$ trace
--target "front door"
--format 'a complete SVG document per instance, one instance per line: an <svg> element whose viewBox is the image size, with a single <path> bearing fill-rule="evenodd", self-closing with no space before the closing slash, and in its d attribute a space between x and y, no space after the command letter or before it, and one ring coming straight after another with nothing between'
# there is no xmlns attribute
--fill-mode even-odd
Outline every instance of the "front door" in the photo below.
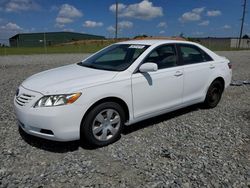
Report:
<svg viewBox="0 0 250 188"><path fill-rule="evenodd" d="M183 85L183 67L178 65L178 60L175 45L165 45L156 48L147 56L143 63L150 62L155 62L158 66L158 71L154 72L143 73L137 72L132 75L132 88L133 100L134 114L134 118L137 118L159 112L176 106L181 105L182 101Z"/></svg>

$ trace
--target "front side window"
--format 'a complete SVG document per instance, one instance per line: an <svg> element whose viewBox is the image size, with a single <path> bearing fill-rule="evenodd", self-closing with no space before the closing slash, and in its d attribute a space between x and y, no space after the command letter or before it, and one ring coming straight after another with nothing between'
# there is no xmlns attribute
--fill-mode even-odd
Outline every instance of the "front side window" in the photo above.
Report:
<svg viewBox="0 0 250 188"><path fill-rule="evenodd" d="M180 45L180 50L183 63L184 64L191 64L205 62L210 61L213 59L203 51L197 47L192 45Z"/></svg>
<svg viewBox="0 0 250 188"><path fill-rule="evenodd" d="M101 51L93 56L82 62L79 65L92 68L104 70L117 71L121 71L126 70L143 52L149 47L146 45L141 45L121 44L115 44Z"/></svg>
<svg viewBox="0 0 250 188"><path fill-rule="evenodd" d="M158 69L162 69L176 66L177 64L177 57L175 47L174 45L164 45L166 46L161 46L152 51L144 61L145 62L152 62L157 64L158 65Z"/></svg>

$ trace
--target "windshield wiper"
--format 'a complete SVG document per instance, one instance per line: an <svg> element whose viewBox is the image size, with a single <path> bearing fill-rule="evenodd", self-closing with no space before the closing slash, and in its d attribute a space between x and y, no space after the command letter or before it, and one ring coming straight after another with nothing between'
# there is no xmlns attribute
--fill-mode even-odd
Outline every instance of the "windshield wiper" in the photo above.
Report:
<svg viewBox="0 0 250 188"><path fill-rule="evenodd" d="M79 65L85 67L97 69L97 67L91 64L83 64L83 62L78 62L80 63L76 63Z"/></svg>
<svg viewBox="0 0 250 188"><path fill-rule="evenodd" d="M120 71L115 69L103 67L92 65L94 64L83 64L83 62L79 62L81 63L76 63L81 66L95 69L109 71Z"/></svg>

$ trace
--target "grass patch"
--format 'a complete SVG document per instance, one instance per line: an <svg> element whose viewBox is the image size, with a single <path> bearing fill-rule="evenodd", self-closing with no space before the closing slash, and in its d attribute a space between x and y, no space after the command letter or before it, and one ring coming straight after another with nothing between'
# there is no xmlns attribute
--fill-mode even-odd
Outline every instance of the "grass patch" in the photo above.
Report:
<svg viewBox="0 0 250 188"><path fill-rule="evenodd" d="M42 54L46 54L67 53L93 53L111 44L117 42L113 40L106 40L104 41L93 41L73 42L68 44L53 46L48 46L47 48L41 47L22 47L18 48L16 47L1 47L0 50L0 56L7 55L21 55ZM214 51L227 51L246 50L250 50L250 49L229 48L217 46L212 46L214 47L209 48Z"/></svg>
<svg viewBox="0 0 250 188"><path fill-rule="evenodd" d="M70 44L64 45L50 46L46 48L42 47L19 47L21 48L13 47L4 47L0 48L0 55L22 55L41 54L45 54L64 53L93 53L113 43L113 41L108 41L106 42L95 43L81 44Z"/></svg>

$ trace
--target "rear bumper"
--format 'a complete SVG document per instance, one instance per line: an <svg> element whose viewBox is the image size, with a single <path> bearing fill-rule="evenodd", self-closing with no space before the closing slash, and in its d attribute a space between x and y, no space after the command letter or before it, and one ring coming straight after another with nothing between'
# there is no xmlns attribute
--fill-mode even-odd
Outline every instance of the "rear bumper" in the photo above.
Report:
<svg viewBox="0 0 250 188"><path fill-rule="evenodd" d="M230 84L232 80L232 70L230 69L228 74L226 74L225 78L224 76L225 80L225 88L227 88Z"/></svg>

